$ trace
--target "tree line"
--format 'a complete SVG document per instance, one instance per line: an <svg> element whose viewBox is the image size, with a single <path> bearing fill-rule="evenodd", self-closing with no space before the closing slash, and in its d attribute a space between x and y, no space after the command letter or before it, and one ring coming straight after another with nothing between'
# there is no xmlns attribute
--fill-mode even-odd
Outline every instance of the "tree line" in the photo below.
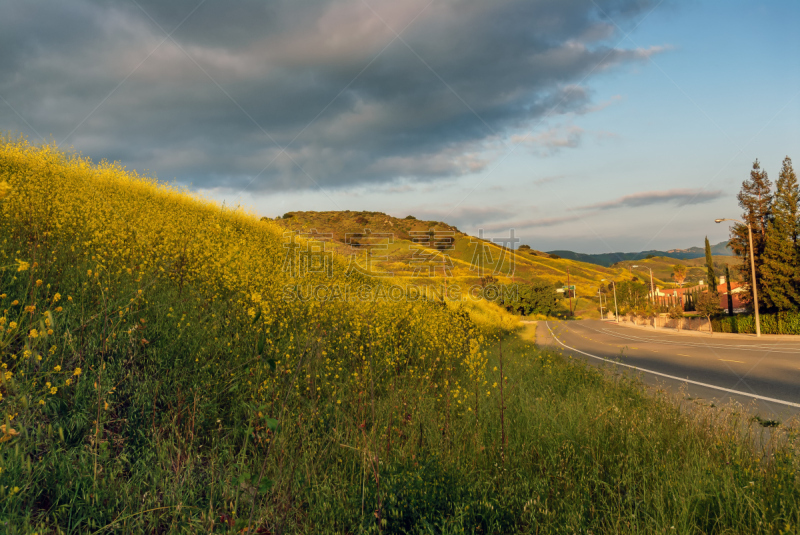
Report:
<svg viewBox="0 0 800 535"><path fill-rule="evenodd" d="M737 197L740 206L743 210L742 219L745 224L736 222L731 228L730 246L740 260L739 272L745 286L750 289L753 283L750 262L750 247L747 223L752 229L753 251L756 276L755 282L759 301L759 308L767 312L800 311L800 245L797 240L800 233L800 220L797 215L800 208L800 194L796 175L793 169L791 159L787 156L784 160L774 189L766 171L762 169L758 159L753 164L749 178L744 181ZM752 291L743 294L744 300L752 309Z"/></svg>

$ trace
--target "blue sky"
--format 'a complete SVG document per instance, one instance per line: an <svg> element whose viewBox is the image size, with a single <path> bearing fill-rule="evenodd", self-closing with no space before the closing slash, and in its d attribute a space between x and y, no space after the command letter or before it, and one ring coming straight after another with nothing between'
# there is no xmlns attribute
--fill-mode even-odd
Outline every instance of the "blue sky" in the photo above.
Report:
<svg viewBox="0 0 800 535"><path fill-rule="evenodd" d="M601 110L574 118L558 116L539 125L539 132L558 126L575 126L592 133L577 146L546 155L533 154L523 146L508 147L495 168L435 186L408 185L408 192L399 192L397 184L324 193L308 191L242 199L260 212L277 215L289 210L351 209L384 211L399 217L411 213L452 220L466 210L508 209L512 213L505 222L558 219L576 214L569 209L640 192L680 189L722 190L720 198L702 204L683 206L672 204L616 209L551 226L516 228L524 243L543 250L568 249L589 252L701 246L706 234L713 243L727 239L727 227L712 223L716 217L738 217L740 213L735 197L755 157L775 180L783 158L800 146L800 68L800 34L796 30L800 5L789 1L762 3L740 1L675 3L656 7L622 43L622 47L668 47L646 63L602 74L588 81L596 105L609 104ZM469 225L469 214L459 228L472 234L486 222ZM490 226L494 232L502 232L502 220Z"/></svg>
<svg viewBox="0 0 800 535"><path fill-rule="evenodd" d="M449 0L319 0L276 5L248 0L226 6L196 1L108 3L85 0L64 4L17 0L0 8L0 128L71 146L94 159L109 158L189 186L207 196L272 216L295 210L367 210L451 222L467 233L507 234L510 227L533 248L602 252L700 246L706 234L713 243L727 238L727 230L712 219L740 215L735 196L755 157L775 180L783 158L800 146L799 3L786 1L504 0L492 3Z"/></svg>
<svg viewBox="0 0 800 535"><path fill-rule="evenodd" d="M741 211L734 197L757 157L774 182L784 156L800 158L800 68L800 32L796 32L800 5L789 1L761 3L741 1L676 3L657 7L621 45L629 47L670 46L649 62L602 75L589 81L595 103L611 103L604 109L572 120L558 116L539 128L545 131L549 125L575 125L589 132L608 133L548 156L535 155L519 145L494 170L464 177L433 193L418 187L404 194L380 188L329 193L344 209L381 210L397 216L422 213L446 218L454 202L464 198L459 208L510 208L516 212L508 222L563 218L567 209L644 191L699 188L723 191L721 198L697 206L655 205L637 208L622 208L553 226L517 229L524 242L542 250L565 249L596 253L623 250L701 246L706 235L714 243L728 238L727 226L713 224L716 217L738 217ZM249 200L259 210L274 215L290 209L328 209L334 203L324 195L305 193ZM472 233L481 225L461 224L460 229ZM536 181L550 178L554 180L540 184Z"/></svg>

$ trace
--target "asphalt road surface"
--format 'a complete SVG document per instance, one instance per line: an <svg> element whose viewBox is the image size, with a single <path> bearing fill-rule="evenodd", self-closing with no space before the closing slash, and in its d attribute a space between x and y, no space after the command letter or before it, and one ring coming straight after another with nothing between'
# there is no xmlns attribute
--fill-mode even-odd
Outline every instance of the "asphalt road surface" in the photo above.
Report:
<svg viewBox="0 0 800 535"><path fill-rule="evenodd" d="M537 344L559 350L592 365L616 367L617 371L626 371L639 375L645 383L666 388L674 392L684 388L690 397L718 404L734 400L749 407L762 418L784 421L792 417L800 417L800 340L763 337L759 339L752 336L730 337L682 334L623 326L610 321L582 320L562 322L539 322L537 328Z"/></svg>

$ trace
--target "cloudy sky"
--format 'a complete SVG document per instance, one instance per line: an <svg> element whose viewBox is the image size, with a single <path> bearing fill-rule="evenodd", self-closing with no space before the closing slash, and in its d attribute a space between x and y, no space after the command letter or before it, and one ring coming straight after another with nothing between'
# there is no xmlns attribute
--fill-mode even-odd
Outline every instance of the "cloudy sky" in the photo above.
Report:
<svg viewBox="0 0 800 535"><path fill-rule="evenodd" d="M756 156L775 179L784 155L800 157L800 33L796 29L800 8L796 1L624 0L251 0L227 2L216 0L74 0L70 1L4 0L0 2L0 129L75 149L97 160L105 158L186 185L206 196L272 216L295 210L369 210L451 222L467 233L504 234L512 227L532 248L601 252L699 246L706 234L714 242L727 238L727 230L712 219L739 215L735 195Z"/></svg>

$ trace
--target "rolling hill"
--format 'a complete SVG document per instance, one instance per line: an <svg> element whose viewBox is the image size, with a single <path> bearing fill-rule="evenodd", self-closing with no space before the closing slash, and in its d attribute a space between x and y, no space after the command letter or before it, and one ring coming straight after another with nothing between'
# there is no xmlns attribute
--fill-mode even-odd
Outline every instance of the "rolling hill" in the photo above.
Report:
<svg viewBox="0 0 800 535"><path fill-rule="evenodd" d="M619 262L626 261L636 261L645 259L648 257L666 257L676 259L686 260L704 257L705 251L703 247L691 247L687 249L673 249L666 251L653 250L637 252L620 252L593 254L579 253L566 250L560 250L548 251L548 253L562 257L579 261L608 267ZM723 241L712 246L712 255L719 256L733 256L733 252L728 245L728 241Z"/></svg>
<svg viewBox="0 0 800 535"><path fill-rule="evenodd" d="M603 279L626 280L629 276L625 269L618 267L607 267L566 258L553 258L550 254L528 248L513 250L487 240L480 240L459 231L456 227L443 222L419 220L411 217L399 219L380 212L358 211L295 211L274 220L287 230L320 235L335 254L349 256L359 261L369 256L377 268L401 280L413 280L415 284L437 284L445 274L449 281L465 287L480 283L481 276L476 266L481 255L476 255L479 244L483 252L485 275L492 275L501 282L529 282L537 279L563 285L568 281L576 287L577 295L590 296L595 295ZM427 265L422 260L426 255L436 257L440 263ZM449 259L449 263L440 262L445 253ZM379 236L391 235L391 239ZM375 244L382 240L380 248Z"/></svg>
<svg viewBox="0 0 800 535"><path fill-rule="evenodd" d="M668 287L675 283L672 277L674 264L684 264L687 268L687 276L683 286L689 286L694 285L701 281L707 280L707 271L704 257L683 260L662 256L657 256L649 259L633 260L626 260L613 265L617 268L622 268L646 282L650 281L648 268L652 269L654 280L658 286ZM712 255L718 277L724 274L725 265L730 266L733 279L738 279L736 268L739 262L738 257L732 256ZM632 268L635 264L639 268Z"/></svg>

